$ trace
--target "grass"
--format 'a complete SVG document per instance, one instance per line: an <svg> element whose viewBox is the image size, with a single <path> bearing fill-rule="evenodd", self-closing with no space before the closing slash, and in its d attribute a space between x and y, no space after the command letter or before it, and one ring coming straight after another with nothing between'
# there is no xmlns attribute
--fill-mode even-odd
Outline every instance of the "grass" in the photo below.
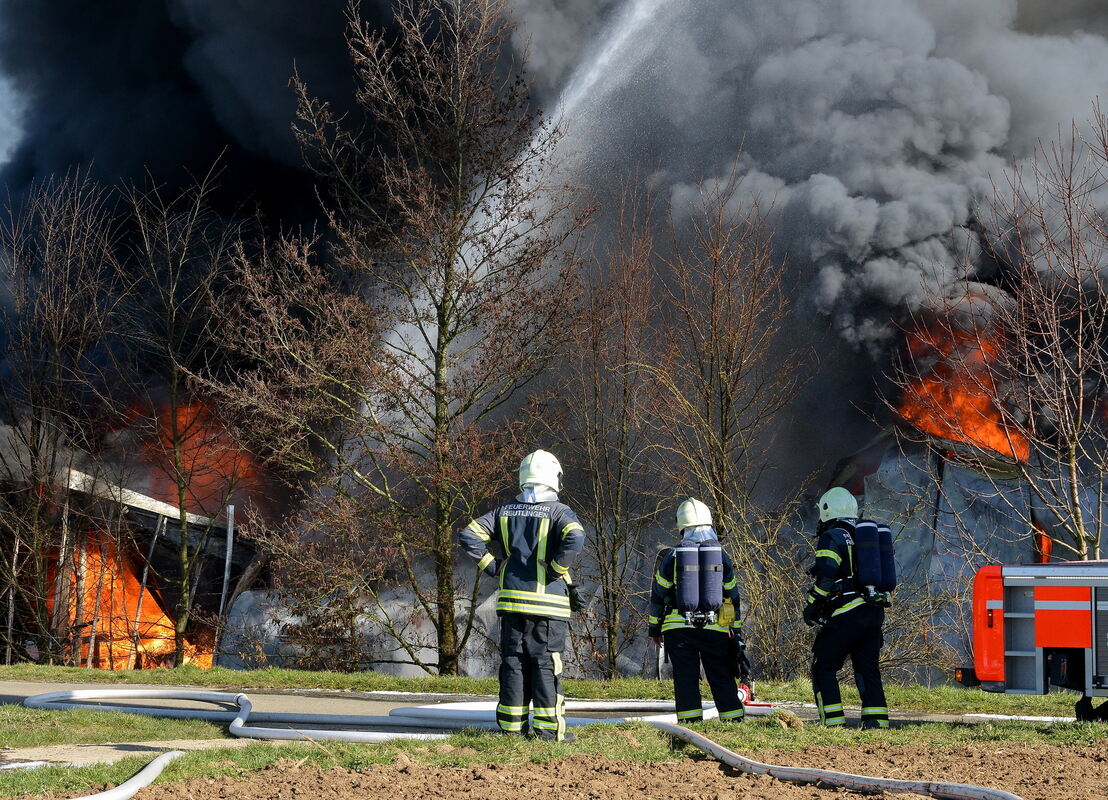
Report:
<svg viewBox="0 0 1108 800"><path fill-rule="evenodd" d="M895 711L913 711L940 714L993 713L1015 715L1054 716L1073 716L1077 694L1057 689L1046 695L1022 695L994 693L954 686L886 685L885 689L889 707ZM811 685L806 681L797 680L785 683L758 683L756 687L759 698L774 702L813 702ZM844 685L841 692L846 705L860 706L860 699L856 688Z"/></svg>
<svg viewBox="0 0 1108 800"><path fill-rule="evenodd" d="M197 720L162 719L119 712L108 712L84 709L62 711L31 709L15 705L0 705L0 741L5 747L20 748L53 745L175 740L180 739L216 739L226 737L225 726Z"/></svg>
<svg viewBox="0 0 1108 800"><path fill-rule="evenodd" d="M427 676L415 678L400 678L373 672L344 673L275 669L240 671L218 668L204 670L189 666L173 669L133 671L107 671L70 667L54 667L32 664L0 666L0 680L55 682L93 682L115 684L191 685L214 688L248 689L414 692L477 695L496 695L497 679L448 676ZM992 713L1072 716L1075 695L1058 691L1042 696L996 694L956 687L887 686L889 706L895 710L910 710L934 713ZM620 678L610 681L567 679L566 695L573 699L672 699L672 682L639 678ZM788 682L758 682L757 687L759 698L771 701L812 702L811 688L806 680ZM844 686L844 701L858 706L857 691Z"/></svg>
<svg viewBox="0 0 1108 800"><path fill-rule="evenodd" d="M397 741L372 746L330 742L276 746L263 742L236 749L220 749L189 753L168 767L158 782L201 778L244 777L271 766L299 765L360 770L393 763L401 752L413 761L441 768L463 768L490 763L509 765L539 763L576 754L590 754L621 761L662 762L686 757L707 758L692 746L675 741L645 724L597 725L578 730L578 742L573 745L525 741L482 731L463 731L441 742ZM763 750L793 751L818 746L916 745L925 744L932 748L956 748L979 742L1030 743L1073 746L1103 743L1108 737L1108 727L1089 724L1036 725L1023 723L910 725L884 732L864 732L853 729L827 729L814 726L783 729L770 720L751 720L740 727L712 721L695 727L729 748L754 755ZM151 759L146 756L109 765L80 768L49 768L27 771L0 771L0 798L51 793L91 793L126 780Z"/></svg>

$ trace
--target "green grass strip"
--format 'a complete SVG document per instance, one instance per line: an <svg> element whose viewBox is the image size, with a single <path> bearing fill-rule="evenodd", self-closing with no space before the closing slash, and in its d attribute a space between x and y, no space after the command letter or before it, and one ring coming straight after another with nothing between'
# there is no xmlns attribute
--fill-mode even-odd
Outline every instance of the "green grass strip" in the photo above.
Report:
<svg viewBox="0 0 1108 800"><path fill-rule="evenodd" d="M197 720L160 719L119 712L108 712L85 709L66 710L62 711L31 709L16 705L0 705L0 741L5 747L18 748L71 744L90 744L187 739L217 739L226 737L225 726Z"/></svg>

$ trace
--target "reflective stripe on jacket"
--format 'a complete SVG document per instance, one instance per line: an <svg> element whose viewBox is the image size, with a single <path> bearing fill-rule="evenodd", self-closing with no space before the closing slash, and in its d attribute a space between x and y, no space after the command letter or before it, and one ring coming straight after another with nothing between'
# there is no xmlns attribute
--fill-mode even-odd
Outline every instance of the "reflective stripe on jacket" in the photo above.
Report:
<svg viewBox="0 0 1108 800"><path fill-rule="evenodd" d="M465 552L477 561L480 570L497 560L501 561L498 572L499 590L496 608L498 613L512 613L568 620L570 611L565 579L584 542L584 530L573 511L558 501L526 503L517 500L500 506L472 521L458 532L459 541Z"/></svg>
<svg viewBox="0 0 1108 800"><path fill-rule="evenodd" d="M814 567L811 571L816 580L809 592L810 597L825 598L833 610L829 616L838 616L861 606L865 601L856 584L855 546L853 535L855 524L852 520L841 519L820 532L817 542Z"/></svg>

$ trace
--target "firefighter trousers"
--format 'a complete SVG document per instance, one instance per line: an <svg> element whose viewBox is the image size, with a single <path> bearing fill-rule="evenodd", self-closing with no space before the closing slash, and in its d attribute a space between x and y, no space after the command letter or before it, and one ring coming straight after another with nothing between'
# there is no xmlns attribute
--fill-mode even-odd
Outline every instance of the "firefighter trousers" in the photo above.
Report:
<svg viewBox="0 0 1108 800"><path fill-rule="evenodd" d="M517 614L501 614L500 619L501 664L499 671L499 701L496 714L497 724L503 732L515 734L532 734L541 739L563 740L565 733L564 697L561 686L562 659L567 629L567 621ZM533 703L533 721L528 719Z"/></svg>
<svg viewBox="0 0 1108 800"><path fill-rule="evenodd" d="M882 627L884 619L884 609L878 605L863 604L838 616L832 616L818 633L813 644L812 681L816 702L822 722L829 727L846 723L837 675L849 656L862 703L861 722L863 728L887 728L889 724L887 703L883 689L878 660L883 643Z"/></svg>
<svg viewBox="0 0 1108 800"><path fill-rule="evenodd" d="M695 722L703 719L700 685L701 665L721 720L741 721L745 714L738 693L733 652L730 647L730 635L724 632L692 628L677 628L664 633L664 644L672 666L676 707L678 722Z"/></svg>

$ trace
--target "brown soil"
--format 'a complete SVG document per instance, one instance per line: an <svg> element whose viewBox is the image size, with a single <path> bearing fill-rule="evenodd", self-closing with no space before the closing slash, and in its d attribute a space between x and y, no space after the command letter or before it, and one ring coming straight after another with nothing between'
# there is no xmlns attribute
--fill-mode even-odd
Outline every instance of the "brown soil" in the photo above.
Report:
<svg viewBox="0 0 1108 800"><path fill-rule="evenodd" d="M674 762L645 764L611 761L598 756L580 755L540 765L503 766L496 763L464 768L442 769L422 765L401 754L391 766L374 766L361 771L323 770L286 761L242 779L203 779L155 785L137 795L137 800L207 800L212 799L271 800L307 797L346 800L357 798L386 798L390 800L552 800L823 800L860 794L787 784L765 776L748 776L714 762L689 758ZM887 777L972 783L1004 789L1028 800L1066 800L1108 798L1108 752L1098 747L1011 746L978 744L954 750L909 746L819 747L800 752L761 751L749 754L761 761L783 765L802 765Z"/></svg>

